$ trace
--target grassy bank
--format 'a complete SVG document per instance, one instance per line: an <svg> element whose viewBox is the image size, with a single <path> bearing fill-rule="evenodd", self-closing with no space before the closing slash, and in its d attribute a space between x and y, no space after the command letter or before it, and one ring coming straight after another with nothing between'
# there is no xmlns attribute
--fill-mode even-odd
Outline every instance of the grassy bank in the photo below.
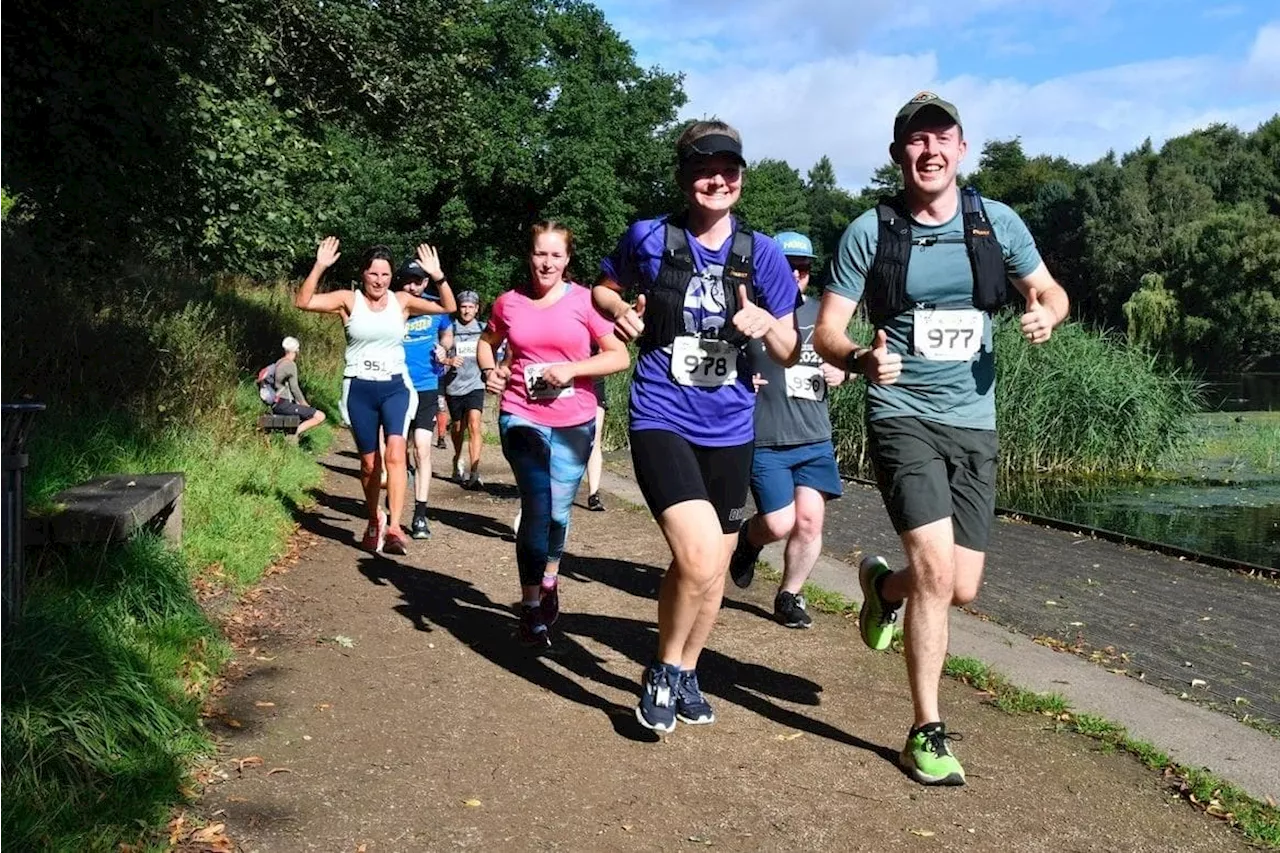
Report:
<svg viewBox="0 0 1280 853"><path fill-rule="evenodd" d="M1199 403L1194 383L1160 369L1152 357L1122 341L1070 321L1058 329L1046 344L1034 348L1022 340L1015 315L1000 316L994 336L998 374L996 395L997 425L1001 440L1001 468L1007 473L1052 473L1062 475L1112 475L1148 472L1178 457L1192 442L1193 422ZM865 429L866 382L856 381L834 389L829 402L838 459L845 475L869 475ZM610 407L605 437L610 450L625 445L629 372L609 378ZM871 327L856 319L850 333L864 343L871 341Z"/></svg>
<svg viewBox="0 0 1280 853"><path fill-rule="evenodd" d="M293 310L283 289L187 283L181 299L153 300L144 282L126 282L59 315L54 304L65 287L52 281L19 302L6 290L4 310L25 315L34 333L5 341L6 392L36 379L49 410L39 416L29 444L28 499L35 511L50 511L50 499L58 490L101 474L183 471L187 479L182 550L168 551L156 538L140 537L124 547L28 551L28 592L19 622L3 636L3 833L14 850L109 850L155 836L172 807L190 794L192 768L213 747L199 720L202 705L229 649L193 594L193 584L237 590L255 582L287 546L294 508L307 503L322 474L312 455L332 439L328 426L311 432L300 448L256 432L254 421L263 408L248 377L277 354L280 338L289 333L303 340L302 380L309 399L335 415L342 336L340 325Z"/></svg>

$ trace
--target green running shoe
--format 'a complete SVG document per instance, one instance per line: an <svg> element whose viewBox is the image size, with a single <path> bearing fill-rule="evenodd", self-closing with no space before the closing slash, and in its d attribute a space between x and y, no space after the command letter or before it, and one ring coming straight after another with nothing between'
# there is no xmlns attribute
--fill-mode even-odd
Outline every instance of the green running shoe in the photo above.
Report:
<svg viewBox="0 0 1280 853"><path fill-rule="evenodd" d="M893 631L902 602L890 604L883 599L878 588L878 581L892 572L884 558L880 556L867 556L860 563L859 578L863 599L859 614L859 631L867 646L874 650L885 650L890 646L893 636Z"/></svg>
<svg viewBox="0 0 1280 853"><path fill-rule="evenodd" d="M961 786L965 784L964 768L951 752L947 743L948 739L959 739L959 735L948 735L942 722L933 722L911 730L900 756L900 764L914 780L925 785Z"/></svg>

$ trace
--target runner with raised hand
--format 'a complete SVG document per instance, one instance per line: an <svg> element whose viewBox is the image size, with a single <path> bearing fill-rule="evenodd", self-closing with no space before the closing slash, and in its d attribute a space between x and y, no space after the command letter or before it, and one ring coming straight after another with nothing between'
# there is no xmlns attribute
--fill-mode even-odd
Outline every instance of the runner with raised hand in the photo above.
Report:
<svg viewBox="0 0 1280 853"><path fill-rule="evenodd" d="M798 299L794 281L778 245L769 237L740 227L730 211L741 195L745 163L739 132L721 121L693 122L676 141L677 179L688 205L680 214L632 223L602 266L602 276L592 292L598 309L614 320L618 337L638 341L640 351L631 386L630 441L636 480L672 551L672 561L663 580L658 603L658 647L652 664L646 669L636 715L641 724L660 733L673 731L677 718L691 724L713 723L715 714L700 689L696 668L720 607L726 570L743 517L752 454L754 393L744 346L759 339L773 359L791 365L800 355L793 314ZM622 296L635 293L634 306Z"/></svg>
<svg viewBox="0 0 1280 853"><path fill-rule="evenodd" d="M567 227L548 219L532 226L528 283L500 295L491 308L489 322L478 343L477 358L489 392L500 395L499 429L504 454L511 466L521 497L521 514L516 536L516 553L522 599L518 634L523 642L542 647L550 644L549 628L559 615L558 570L567 534L573 501L583 477L596 427L595 378L625 369L630 361L625 346L613 333L612 324L594 309L589 291L565 278L573 252L573 235ZM505 340L510 364L497 364L496 352Z"/></svg>
<svg viewBox="0 0 1280 853"><path fill-rule="evenodd" d="M968 604L978 593L994 511L997 459L993 315L1007 302L1009 280L1027 300L1020 326L1029 343L1042 344L1068 315L1068 297L1043 264L1027 226L1010 207L957 186L957 174L967 149L957 108L933 93L921 92L897 113L890 153L903 175L904 191L854 220L840 240L819 315L815 346L827 362L866 376L869 453L886 509L903 544L908 566L895 572L882 557L866 556L859 571L864 600L859 619L862 638L874 650L889 648L899 608L907 600L903 642L915 717L899 759L909 774L922 784L963 785L965 772L950 748L939 708L938 687L948 643L950 606ZM870 348L856 346L847 336L848 324L861 301L875 330Z"/></svg>
<svg viewBox="0 0 1280 853"><path fill-rule="evenodd" d="M439 280L440 302L432 302L403 292L391 293L393 255L386 246L373 246L365 252L360 265L361 283L358 289L315 293L322 276L340 257L338 238L330 236L320 242L314 264L295 296L295 306L306 311L337 314L344 322L347 344L341 405L344 420L350 424L360 459L360 474L369 522L360 546L371 552L406 553L408 544L399 523L407 488L406 436L415 408L416 397L405 366L403 342L408 316L449 313L455 308L454 296L446 280ZM436 249L423 243L417 250L417 258L425 269L440 269ZM386 464L389 520L380 508L382 464ZM379 450L379 428L386 436L385 461Z"/></svg>
<svg viewBox="0 0 1280 853"><path fill-rule="evenodd" d="M409 534L416 539L427 539L431 534L427 513L432 472L431 457L436 416L438 412L439 380L447 368L444 361L451 321L448 314L439 313L411 318L407 323L404 346L407 370L418 399L410 430L410 435L415 455L416 473L413 479L414 509ZM438 282L445 278L438 265L429 271L415 258L405 262L397 272L392 290L403 290L413 296L438 301Z"/></svg>

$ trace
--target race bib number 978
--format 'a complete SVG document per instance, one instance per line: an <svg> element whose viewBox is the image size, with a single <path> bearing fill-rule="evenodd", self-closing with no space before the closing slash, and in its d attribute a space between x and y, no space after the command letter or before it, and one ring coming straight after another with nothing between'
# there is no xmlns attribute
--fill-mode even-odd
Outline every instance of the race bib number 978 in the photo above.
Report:
<svg viewBox="0 0 1280 853"><path fill-rule="evenodd" d="M689 336L676 337L672 347L671 376L677 383L687 386L710 388L734 384L737 378L737 367L738 349L731 344L721 341L701 339Z"/></svg>
<svg viewBox="0 0 1280 853"><path fill-rule="evenodd" d="M969 361L982 348L984 327L984 313L975 309L918 309L913 312L914 328L914 349L917 354L931 361Z"/></svg>

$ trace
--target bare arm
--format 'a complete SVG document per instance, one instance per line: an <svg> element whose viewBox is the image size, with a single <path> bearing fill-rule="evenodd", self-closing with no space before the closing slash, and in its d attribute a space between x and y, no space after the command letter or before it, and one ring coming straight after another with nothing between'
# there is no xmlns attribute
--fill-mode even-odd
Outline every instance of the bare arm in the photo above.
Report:
<svg viewBox="0 0 1280 853"><path fill-rule="evenodd" d="M842 370L848 370L849 355L860 349L847 335L847 330L856 310L858 302L828 290L823 293L813 338L814 349L826 362Z"/></svg>
<svg viewBox="0 0 1280 853"><path fill-rule="evenodd" d="M495 354L504 337L487 329L481 335L477 343L477 362L488 393L500 394L504 392L511 373L510 364L497 365Z"/></svg>
<svg viewBox="0 0 1280 853"><path fill-rule="evenodd" d="M1069 311L1069 299L1066 293L1049 272L1042 261L1030 274L1012 282L1026 300L1027 309L1020 319L1024 337L1033 344L1039 344L1048 340L1054 328L1068 317Z"/></svg>
<svg viewBox="0 0 1280 853"><path fill-rule="evenodd" d="M330 236L321 241L317 250L315 264L295 295L295 306L300 309L320 313L335 313L345 315L350 313L353 300L351 291L338 291L321 294L315 292L323 275L340 257L339 240L335 237Z"/></svg>
<svg viewBox="0 0 1280 853"><path fill-rule="evenodd" d="M592 289L592 299L597 311L615 322L615 334L623 342L635 341L643 332L644 328L643 316L645 308L645 298L643 294L638 297L634 306L628 304L622 295L622 285L603 275Z"/></svg>

